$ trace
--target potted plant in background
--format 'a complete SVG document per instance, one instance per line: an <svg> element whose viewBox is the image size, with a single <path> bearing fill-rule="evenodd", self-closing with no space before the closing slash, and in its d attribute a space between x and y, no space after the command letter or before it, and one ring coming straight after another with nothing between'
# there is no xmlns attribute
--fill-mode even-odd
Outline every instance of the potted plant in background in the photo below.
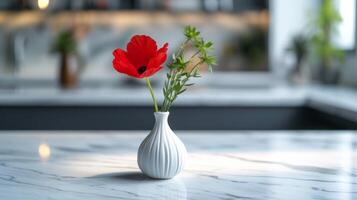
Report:
<svg viewBox="0 0 357 200"><path fill-rule="evenodd" d="M312 43L319 61L320 62L318 78L322 83L329 84L335 84L339 81L340 70L337 65L341 63L344 58L344 52L336 47L332 42L332 38L333 34L336 34L336 27L342 20L342 19L339 13L335 8L333 0L323 0L321 7L319 9L318 14L315 20L314 27L315 31L312 37ZM338 60L340 63L336 63Z"/></svg>
<svg viewBox="0 0 357 200"><path fill-rule="evenodd" d="M303 71L303 66L308 52L308 48L309 40L305 35L301 34L296 34L292 39L290 44L287 49L287 52L289 52L293 54L295 58L295 62L291 72L290 75L290 80L294 83L300 83L304 82Z"/></svg>
<svg viewBox="0 0 357 200"><path fill-rule="evenodd" d="M159 109L149 78L161 69L167 58L168 42L158 49L156 41L149 36L143 35L136 35L132 37L126 48L126 51L119 48L113 51L114 58L113 63L114 69L121 73L124 73L134 78L145 79L151 95L154 105L155 124L149 135L146 137L139 147L137 160L139 167L143 173L150 177L160 179L168 179L173 177L179 173L183 168L186 156L186 147L170 128L168 121L169 111L173 103L179 95L186 91L188 87L194 84L189 82L193 78L200 77L200 66L207 65L210 70L216 61L215 57L209 54L209 50L213 49L213 43L205 40L200 36L200 32L195 27L187 26L184 31L185 40L177 51L172 56L172 62L167 65L168 71L163 89L164 101ZM192 55L187 56L185 53L187 46L194 46L196 50Z"/></svg>
<svg viewBox="0 0 357 200"><path fill-rule="evenodd" d="M54 42L52 46L52 52L54 53L58 53L60 57L59 68L59 78L58 76L59 83L62 88L72 88L76 86L78 79L78 68L76 60L77 50L77 45L76 41L74 37L73 31L69 30L66 30L60 33L59 33Z"/></svg>
<svg viewBox="0 0 357 200"><path fill-rule="evenodd" d="M267 34L266 30L262 27L256 25L252 25L238 35L231 36L224 44L224 47L222 55L222 67L227 70L231 70L254 71L265 71L268 64L266 50L267 52Z"/></svg>

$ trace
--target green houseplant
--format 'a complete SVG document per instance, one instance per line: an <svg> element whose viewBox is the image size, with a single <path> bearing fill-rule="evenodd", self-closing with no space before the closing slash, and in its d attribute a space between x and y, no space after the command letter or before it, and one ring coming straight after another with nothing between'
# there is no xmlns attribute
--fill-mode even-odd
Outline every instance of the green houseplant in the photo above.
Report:
<svg viewBox="0 0 357 200"><path fill-rule="evenodd" d="M303 34L296 34L292 39L287 49L286 48L287 52L292 53L295 57L295 61L294 66L291 72L292 79L293 78L297 77L295 78L301 79L302 77L302 70L303 64L306 59L308 52L308 50L309 38Z"/></svg>
<svg viewBox="0 0 357 200"><path fill-rule="evenodd" d="M336 61L343 61L344 57L344 52L339 49L333 44L332 40L332 36L337 33L336 27L342 20L341 16L335 8L333 0L323 0L313 24L315 29L312 38L312 43L320 64L319 77L318 77L322 83L337 83L339 76L339 69L336 68Z"/></svg>
<svg viewBox="0 0 357 200"><path fill-rule="evenodd" d="M56 53L58 53L60 57L59 70L59 83L62 88L71 88L75 86L77 82L78 78L78 71L71 61L71 59L75 59L77 52L77 44L75 39L71 30L66 30L64 31L59 33L55 39L53 45L52 43L52 47L51 52Z"/></svg>

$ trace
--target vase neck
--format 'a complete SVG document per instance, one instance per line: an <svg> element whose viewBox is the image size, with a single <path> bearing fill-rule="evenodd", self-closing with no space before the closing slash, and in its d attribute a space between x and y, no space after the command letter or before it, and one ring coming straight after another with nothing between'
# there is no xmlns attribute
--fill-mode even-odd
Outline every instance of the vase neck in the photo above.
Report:
<svg viewBox="0 0 357 200"><path fill-rule="evenodd" d="M156 127L160 127L161 125L161 127L165 126L163 127L169 126L168 124L168 120L169 112L156 112L154 113L155 119L155 125Z"/></svg>
<svg viewBox="0 0 357 200"><path fill-rule="evenodd" d="M169 112L155 112L154 114L156 123L159 122L166 122L167 124L168 116L169 116Z"/></svg>

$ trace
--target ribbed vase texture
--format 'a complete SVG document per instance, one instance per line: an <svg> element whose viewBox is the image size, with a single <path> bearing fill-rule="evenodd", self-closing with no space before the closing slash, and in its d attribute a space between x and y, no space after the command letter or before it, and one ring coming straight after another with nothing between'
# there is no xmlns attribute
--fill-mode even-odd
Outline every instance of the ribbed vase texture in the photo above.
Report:
<svg viewBox="0 0 357 200"><path fill-rule="evenodd" d="M150 177L160 179L168 179L172 178L176 175L181 172L184 166L187 153L185 146L182 142L175 134L171 129L168 123L168 112L154 112L155 119L155 123L154 127L148 136L144 140L141 144L138 151L138 163L139 167L144 174Z"/></svg>

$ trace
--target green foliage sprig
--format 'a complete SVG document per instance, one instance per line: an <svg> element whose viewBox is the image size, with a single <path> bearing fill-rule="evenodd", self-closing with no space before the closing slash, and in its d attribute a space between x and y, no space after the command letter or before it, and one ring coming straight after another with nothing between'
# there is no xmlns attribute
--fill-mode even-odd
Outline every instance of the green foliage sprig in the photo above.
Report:
<svg viewBox="0 0 357 200"><path fill-rule="evenodd" d="M193 26L186 26L184 32L186 39L182 44L176 53L173 54L172 61L168 66L169 69L163 90L164 100L161 110L163 112L167 112L170 108L173 103L179 95L186 91L187 87L191 86L194 84L189 82L191 78L196 78L201 77L200 72L200 68L203 64L207 65L210 71L212 71L212 66L216 64L216 59L214 55L210 55L209 51L213 49L213 42L209 41L205 41L201 36L199 31ZM190 44L194 47L196 51L190 58L186 59L184 58L184 54L185 48ZM193 65L192 70L191 68L188 72L187 68L189 65Z"/></svg>

